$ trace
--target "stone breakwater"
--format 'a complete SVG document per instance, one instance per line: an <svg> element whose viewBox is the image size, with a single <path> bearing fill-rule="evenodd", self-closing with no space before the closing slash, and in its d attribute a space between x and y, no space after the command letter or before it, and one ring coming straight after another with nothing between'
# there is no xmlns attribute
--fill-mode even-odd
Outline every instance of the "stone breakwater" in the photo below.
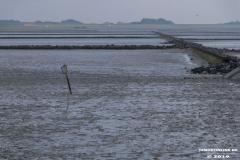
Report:
<svg viewBox="0 0 240 160"><path fill-rule="evenodd" d="M189 71L192 73L197 74L213 74L224 75L230 72L240 66L240 62L233 62L231 59L230 61L226 60L227 61L223 61L212 65L210 65L207 67L202 66L202 67L195 68Z"/></svg>
<svg viewBox="0 0 240 160"><path fill-rule="evenodd" d="M148 45L89 45L81 46L67 45L57 46L59 45L54 46L50 45L18 45L14 46L0 46L0 49L36 49L44 50L53 49L70 49L68 50L75 49L96 49L113 50L133 50L150 49L169 49L180 48L176 45L171 45L167 46L163 45L162 46Z"/></svg>
<svg viewBox="0 0 240 160"><path fill-rule="evenodd" d="M182 49L186 48L190 48L195 49L202 52L203 54L207 54L207 55L216 57L217 58L222 60L218 63L212 64L209 63L209 66L205 67L204 66L192 69L188 71L188 72L196 74L213 74L224 75L230 72L236 68L240 66L240 62L239 58L232 56L226 55L223 53L230 52L240 52L240 50L236 50L222 49L207 47L206 47L201 44L194 43L192 42L188 42L181 38L176 38L172 36L157 32L154 33L158 34L161 38L167 39L170 42L175 43L178 47Z"/></svg>
<svg viewBox="0 0 240 160"><path fill-rule="evenodd" d="M187 48L192 48L199 49L203 51L209 52L214 55L221 57L225 59L227 59L235 61L239 61L239 59L237 57L226 55L223 53L230 52L240 52L240 50L230 49L225 49L227 48L222 49L209 47L204 46L201 44L191 42L187 42L185 39L181 38L175 38L174 36L168 35L158 32L153 32L160 36L160 38L167 39L171 44L171 42L176 44L178 47L182 49Z"/></svg>

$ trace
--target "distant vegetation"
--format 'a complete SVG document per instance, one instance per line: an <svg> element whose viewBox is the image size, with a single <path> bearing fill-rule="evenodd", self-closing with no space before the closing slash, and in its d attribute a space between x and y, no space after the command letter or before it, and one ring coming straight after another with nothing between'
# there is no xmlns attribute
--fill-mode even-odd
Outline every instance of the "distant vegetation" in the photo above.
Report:
<svg viewBox="0 0 240 160"><path fill-rule="evenodd" d="M156 19L152 19L144 18L140 21L142 22L132 22L129 24L175 24L171 21L168 21L162 18Z"/></svg>
<svg viewBox="0 0 240 160"><path fill-rule="evenodd" d="M118 22L116 23L118 24L124 24L124 23L120 21Z"/></svg>
<svg viewBox="0 0 240 160"><path fill-rule="evenodd" d="M175 24L171 21L168 21L162 18L157 19L153 19L143 18L140 22L136 22L126 23L120 21L115 24ZM84 24L84 23L77 21L73 19L66 19L68 20L64 20L60 22L44 21L42 21L38 20L33 23L38 24L61 24L59 25L64 24L73 24L75 25L80 24ZM0 20L0 24L18 24L23 23L17 20ZM236 21L237 22L224 23L227 24L240 24L240 22ZM111 25L114 23L110 22L104 22L103 24Z"/></svg>
<svg viewBox="0 0 240 160"><path fill-rule="evenodd" d="M236 24L240 24L240 22L238 21L234 22L232 21L228 23L223 23L226 24L235 25Z"/></svg>
<svg viewBox="0 0 240 160"><path fill-rule="evenodd" d="M109 22L105 22L102 24L114 24L110 22Z"/></svg>
<svg viewBox="0 0 240 160"><path fill-rule="evenodd" d="M37 20L39 21L35 21L36 24L59 24L59 22L46 21L44 22Z"/></svg>
<svg viewBox="0 0 240 160"><path fill-rule="evenodd" d="M171 21L168 21L162 18L156 19L152 19L144 18L139 22L135 22L125 23L120 21L115 24L175 24ZM109 22L105 22L102 24L109 24L109 25L114 23Z"/></svg>
<svg viewBox="0 0 240 160"><path fill-rule="evenodd" d="M38 20L39 21L35 21L36 24L84 24L84 23L71 19L66 20L62 21L59 23L60 22L55 22L47 21L43 22Z"/></svg>
<svg viewBox="0 0 240 160"><path fill-rule="evenodd" d="M85 24L83 23L72 19L68 19L68 20L61 21L62 24Z"/></svg>
<svg viewBox="0 0 240 160"><path fill-rule="evenodd" d="M21 23L21 22L17 20L18 21L12 20L0 20L0 24L14 24Z"/></svg>

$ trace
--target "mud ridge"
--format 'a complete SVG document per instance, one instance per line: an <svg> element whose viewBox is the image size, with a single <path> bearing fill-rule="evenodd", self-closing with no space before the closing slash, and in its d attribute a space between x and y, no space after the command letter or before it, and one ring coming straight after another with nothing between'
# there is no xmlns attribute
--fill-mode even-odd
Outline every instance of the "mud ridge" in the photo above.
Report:
<svg viewBox="0 0 240 160"><path fill-rule="evenodd" d="M45 49L43 50L50 49L95 49L120 50L134 50L139 49L137 50L146 49L171 49L180 48L176 45L166 46L165 45L161 46L149 45L87 45L83 46L67 45L60 46L56 45L57 46L47 45L16 45L14 46L0 46L0 49L36 49L40 49L38 50Z"/></svg>
<svg viewBox="0 0 240 160"><path fill-rule="evenodd" d="M113 39L117 38L120 39L125 38L132 39L136 38L135 39L137 38L138 39L152 39L156 38L155 39L159 37L143 36L136 37L130 36L119 37L113 36L102 37L104 36L100 37L0 37L0 39L101 39L112 38L110 39L115 38Z"/></svg>

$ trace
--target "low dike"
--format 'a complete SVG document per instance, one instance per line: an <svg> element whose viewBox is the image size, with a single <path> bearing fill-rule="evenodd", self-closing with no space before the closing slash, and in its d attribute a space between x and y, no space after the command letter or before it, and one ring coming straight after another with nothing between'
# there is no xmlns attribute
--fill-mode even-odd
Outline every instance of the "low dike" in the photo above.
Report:
<svg viewBox="0 0 240 160"><path fill-rule="evenodd" d="M188 48L191 51L199 56L205 60L210 64L215 64L225 60L231 60L235 62L240 61L235 57L222 54L227 51L232 51L234 50L223 49L219 49L208 47L203 46L200 44L189 42L185 41L184 39L176 38L170 35L168 35L158 32L153 32L158 35L162 38L167 40L173 43L175 43L175 45L182 49L184 48Z"/></svg>

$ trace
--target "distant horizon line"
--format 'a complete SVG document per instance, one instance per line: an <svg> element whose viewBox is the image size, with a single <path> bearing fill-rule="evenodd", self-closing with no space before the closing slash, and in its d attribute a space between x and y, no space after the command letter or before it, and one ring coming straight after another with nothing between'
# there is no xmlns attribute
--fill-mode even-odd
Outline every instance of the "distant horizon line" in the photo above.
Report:
<svg viewBox="0 0 240 160"><path fill-rule="evenodd" d="M130 24L133 22L125 22L119 21L115 23L109 22L108 21L101 23L96 23L92 22L90 23L86 23L75 20L75 21L80 22L79 24L77 23L60 23L63 21L69 20L73 20L75 19L69 19L63 20L59 22L53 21L40 21L42 22L40 23L36 23L36 22L41 20L36 20L35 22L31 21L22 21L10 19L1 20L0 18L0 21L11 21L15 21L19 23L28 23L40 25L45 25L49 24L50 25L54 25L54 23L61 25L95 25L127 25L125 24L132 25L229 25L236 25L240 24L240 22L238 20L225 23L198 23L200 24L192 23L184 23L176 24L178 23L170 24L157 24L151 23L147 24ZM4 23L6 24L15 24L17 23ZM120 22L122 23L120 24L116 24ZM0 24L5 24L3 23L2 23L0 22Z"/></svg>
<svg viewBox="0 0 240 160"><path fill-rule="evenodd" d="M84 25L96 24L101 25L99 24L108 25L114 24L115 26L116 24L121 25L117 23L126 24L130 24L134 22L125 22L119 21L115 23L107 21L106 22L98 23L92 22L88 23L80 22L80 21L72 19L68 19L60 21L61 22L55 21L43 21L39 20L33 21L24 21L9 19L1 20L0 18L0 21L10 21L15 21L19 23L35 23L35 25L37 21L38 21L42 22L38 24L45 24L50 23L48 24L54 23L74 25L80 25L80 23L82 23L81 26L82 25L86 24ZM162 25L212 25L229 24L240 24L240 23L237 19L236 21L232 21L223 23L197 23L199 24L195 23L183 23L177 24L179 23L169 24L161 24L147 23L145 24ZM60 23L67 20L73 20L77 22L79 22L79 24L75 23ZM150 18L145 18L148 19L152 19ZM12 23L8 23L6 24L10 24ZM162 19L166 20L163 18L162 18ZM2 23L0 22L0 23L1 25ZM143 17L142 19L144 19ZM161 19L160 17L159 19ZM142 25L144 25L143 23Z"/></svg>

